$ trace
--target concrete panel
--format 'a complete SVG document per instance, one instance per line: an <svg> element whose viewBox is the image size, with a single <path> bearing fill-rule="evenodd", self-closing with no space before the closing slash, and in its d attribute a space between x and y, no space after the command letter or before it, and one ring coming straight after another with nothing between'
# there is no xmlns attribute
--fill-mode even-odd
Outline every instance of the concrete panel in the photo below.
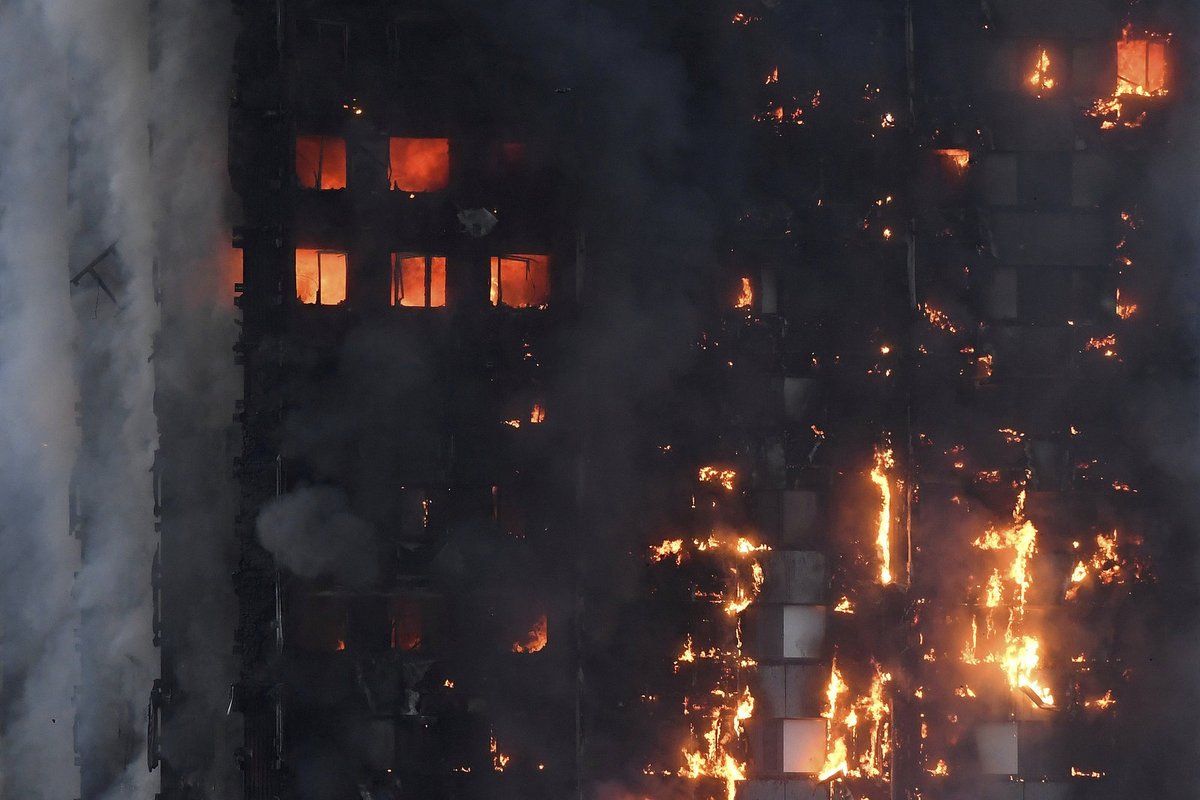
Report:
<svg viewBox="0 0 1200 800"><path fill-rule="evenodd" d="M1018 318L1018 278L1016 270L1011 268L997 268L994 273L986 294L986 312L990 320L1009 320Z"/></svg>
<svg viewBox="0 0 1200 800"><path fill-rule="evenodd" d="M1017 204L1018 166L1018 159L1015 154L993 153L980 158L980 170L982 195L986 204L994 206L1012 206Z"/></svg>
<svg viewBox="0 0 1200 800"><path fill-rule="evenodd" d="M1108 239L1103 218L1098 214L1074 212L998 211L992 213L992 231L996 248L1002 261L1014 265L1068 266L1105 265L1111 258L1111 243Z"/></svg>
<svg viewBox="0 0 1200 800"><path fill-rule="evenodd" d="M1025 791L1023 800L1068 800L1074 787L1068 782L1035 782L1031 781L1024 783Z"/></svg>
<svg viewBox="0 0 1200 800"><path fill-rule="evenodd" d="M753 690L756 701L755 718L764 720L781 718L819 717L824 702L823 691L829 675L828 665L808 664L762 664L757 668L753 681Z"/></svg>
<svg viewBox="0 0 1200 800"><path fill-rule="evenodd" d="M812 551L788 550L774 550L764 558L765 581L759 603L814 604L826 600L826 566L823 554Z"/></svg>
<svg viewBox="0 0 1200 800"><path fill-rule="evenodd" d="M781 510L780 543L784 546L809 541L819 518L819 499L816 492L801 490L788 490L781 493Z"/></svg>
<svg viewBox="0 0 1200 800"><path fill-rule="evenodd" d="M827 607L823 606L755 606L756 611L751 618L756 632L757 650L760 658L772 660L779 659L816 660L821 656L826 624Z"/></svg>
<svg viewBox="0 0 1200 800"><path fill-rule="evenodd" d="M826 740L827 722L823 717L773 720L762 727L762 760L758 766L767 773L816 774L820 772L826 757Z"/></svg>
<svg viewBox="0 0 1200 800"><path fill-rule="evenodd" d="M814 394L815 383L812 379L795 377L784 377L783 382L783 400L784 414L786 419L794 422L803 421Z"/></svg>
<svg viewBox="0 0 1200 800"><path fill-rule="evenodd" d="M1019 773L1018 752L1018 726L1016 722L995 722L979 724L975 732L981 772L988 775L1015 775Z"/></svg>
<svg viewBox="0 0 1200 800"><path fill-rule="evenodd" d="M1073 155L1072 173L1071 201L1073 206L1090 208L1098 206L1105 202L1112 189L1114 170L1109 160L1102 155L1090 153L1077 153Z"/></svg>

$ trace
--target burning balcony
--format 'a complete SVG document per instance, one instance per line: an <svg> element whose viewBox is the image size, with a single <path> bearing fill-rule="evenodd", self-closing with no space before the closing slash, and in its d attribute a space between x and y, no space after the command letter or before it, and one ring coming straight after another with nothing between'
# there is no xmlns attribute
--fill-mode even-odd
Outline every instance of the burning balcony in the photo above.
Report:
<svg viewBox="0 0 1200 800"><path fill-rule="evenodd" d="M446 256L422 255L407 253L392 253L392 288L391 305L396 306L432 308L446 306Z"/></svg>
<svg viewBox="0 0 1200 800"><path fill-rule="evenodd" d="M298 136L296 140L295 153L295 166L298 184L302 189L329 190L338 190L347 188L347 166L346 143L344 139L338 137L316 136Z"/></svg>
<svg viewBox="0 0 1200 800"><path fill-rule="evenodd" d="M297 248L295 258L296 297L301 303L315 305L338 305L346 300L347 256L345 252L320 249L301 249Z"/></svg>
<svg viewBox="0 0 1200 800"><path fill-rule="evenodd" d="M549 299L550 258L546 255L530 254L494 256L491 260L490 298L492 305L519 308L544 307Z"/></svg>
<svg viewBox="0 0 1200 800"><path fill-rule="evenodd" d="M450 173L450 140L443 138L415 138L391 137L389 141L389 184L392 189L413 193L420 193L441 191L448 186Z"/></svg>

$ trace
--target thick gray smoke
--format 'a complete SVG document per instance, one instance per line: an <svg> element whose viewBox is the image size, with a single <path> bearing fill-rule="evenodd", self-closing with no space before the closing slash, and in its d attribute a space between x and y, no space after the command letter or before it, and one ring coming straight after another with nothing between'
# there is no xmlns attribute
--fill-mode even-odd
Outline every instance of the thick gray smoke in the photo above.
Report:
<svg viewBox="0 0 1200 800"><path fill-rule="evenodd" d="M194 2L132 3L122 0L0 3L0 81L6 101L0 109L0 273L0 368L5 458L0 467L0 497L4 498L3 564L3 796L17 798L151 798L159 779L146 768L145 710L150 688L159 671L159 651L154 647L151 572L156 547L154 474L160 422L155 412L158 374L177 375L182 361L202 363L227 346L229 336L198 337L196 326L160 331L159 282L178 289L178 270L219 271L217 243L225 232L222 175L223 126L212 124L213 109L223 109L224 65L210 60L187 69L165 54L194 43L179 22L201 11ZM203 167L216 177L185 183L196 174L162 157L187 155L205 137L219 137ZM73 285L67 279L115 241L116 249ZM191 304L213 306L221 295L192 293ZM174 360L155 361L160 334Z"/></svg>
<svg viewBox="0 0 1200 800"><path fill-rule="evenodd" d="M310 578L330 576L345 584L363 586L370 584L377 576L377 558L374 544L375 534L371 526L352 512L346 495L342 490L325 486L302 488L275 499L263 508L257 520L258 535L264 547L273 554L280 565L300 576Z"/></svg>

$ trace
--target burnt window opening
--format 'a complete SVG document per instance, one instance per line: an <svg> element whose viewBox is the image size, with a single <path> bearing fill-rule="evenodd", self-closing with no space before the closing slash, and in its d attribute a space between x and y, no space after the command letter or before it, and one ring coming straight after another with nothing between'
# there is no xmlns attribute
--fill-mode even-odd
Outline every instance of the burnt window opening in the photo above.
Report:
<svg viewBox="0 0 1200 800"><path fill-rule="evenodd" d="M345 140L339 137L313 136L298 136L296 140L296 153L295 166L299 187L305 189L330 190L346 189L347 184L347 154Z"/></svg>
<svg viewBox="0 0 1200 800"><path fill-rule="evenodd" d="M449 138L418 138L390 137L389 142L389 184L391 189L415 193L435 192L445 189L449 185L450 169L450 149Z"/></svg>
<svg viewBox="0 0 1200 800"><path fill-rule="evenodd" d="M549 271L550 259L548 255L532 254L514 254L491 257L490 300L492 305L519 308L545 307L549 299Z"/></svg>
<svg viewBox="0 0 1200 800"><path fill-rule="evenodd" d="M420 650L425 642L423 621L424 617L422 603L417 599L405 597L392 597L390 605L390 646L392 650L411 651Z"/></svg>
<svg viewBox="0 0 1200 800"><path fill-rule="evenodd" d="M446 306L446 257L442 256L405 253L392 253L392 291L391 304L395 306L432 308Z"/></svg>
<svg viewBox="0 0 1200 800"><path fill-rule="evenodd" d="M345 22L317 19L308 19L299 21L297 32L297 56L301 59L301 63L318 63L323 67L329 69L343 69L348 62L349 48L349 25Z"/></svg>
<svg viewBox="0 0 1200 800"><path fill-rule="evenodd" d="M346 300L347 255L345 252L320 249L305 249L297 248L295 262L296 296L301 303L315 305L338 305Z"/></svg>
<svg viewBox="0 0 1200 800"><path fill-rule="evenodd" d="M1146 96L1162 94L1166 92L1167 64L1167 42L1160 39L1142 38L1144 39L1124 39L1116 43L1117 53L1117 94L1133 94Z"/></svg>

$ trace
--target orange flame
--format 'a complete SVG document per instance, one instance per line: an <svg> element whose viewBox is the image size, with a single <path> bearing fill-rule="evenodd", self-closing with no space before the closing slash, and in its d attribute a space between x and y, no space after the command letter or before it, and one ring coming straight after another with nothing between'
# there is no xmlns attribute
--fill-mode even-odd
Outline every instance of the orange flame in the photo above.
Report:
<svg viewBox="0 0 1200 800"><path fill-rule="evenodd" d="M891 485L888 471L894 467L893 453L890 447L875 449L875 463L870 475L872 481L880 491L881 502L876 540L876 548L880 563L879 576L878 580L881 585L889 585L893 580L891 569L891 549L890 534L892 519L892 504Z"/></svg>
<svg viewBox="0 0 1200 800"><path fill-rule="evenodd" d="M539 652L545 648L548 642L548 623L546 614L542 614L530 629L525 639L512 645L512 652L526 654Z"/></svg>
<svg viewBox="0 0 1200 800"><path fill-rule="evenodd" d="M1035 91L1037 97L1041 97L1043 93L1050 91L1055 87L1055 79L1050 76L1051 61L1047 50L1042 48L1035 64L1034 70L1029 78L1029 82Z"/></svg>
<svg viewBox="0 0 1200 800"><path fill-rule="evenodd" d="M741 277L741 292L736 301L735 308L742 309L749 309L752 305L754 297L750 279L749 277Z"/></svg>

